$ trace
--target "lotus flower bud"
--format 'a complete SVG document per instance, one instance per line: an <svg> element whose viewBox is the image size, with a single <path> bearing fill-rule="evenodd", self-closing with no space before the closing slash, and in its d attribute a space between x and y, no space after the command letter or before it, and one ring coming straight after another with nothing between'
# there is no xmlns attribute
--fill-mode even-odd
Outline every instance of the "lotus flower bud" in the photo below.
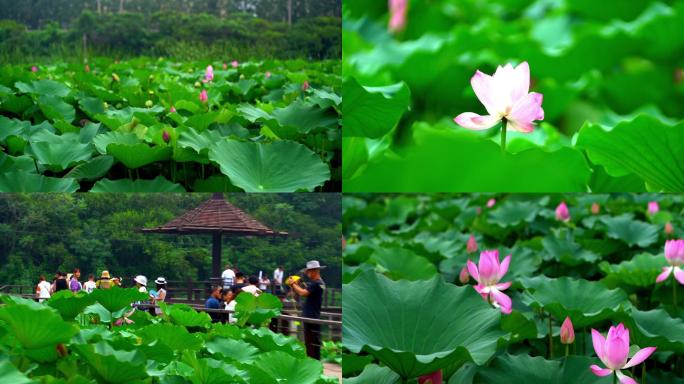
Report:
<svg viewBox="0 0 684 384"><path fill-rule="evenodd" d="M199 98L202 103L206 103L208 100L208 95L206 90L202 90L202 92L200 94Z"/></svg>
<svg viewBox="0 0 684 384"><path fill-rule="evenodd" d="M672 222L667 222L665 225L664 231L666 235L670 235L674 233L674 229L672 224L670 223Z"/></svg>
<svg viewBox="0 0 684 384"><path fill-rule="evenodd" d="M571 321L569 317L566 317L561 327L560 332L560 339L562 344L572 344L575 339L574 329Z"/></svg>
<svg viewBox="0 0 684 384"><path fill-rule="evenodd" d="M109 107L109 104L107 102L103 102L103 106L106 111Z"/></svg>
<svg viewBox="0 0 684 384"><path fill-rule="evenodd" d="M496 203L496 199L492 198L488 200L486 205L488 209L489 208L492 208Z"/></svg>
<svg viewBox="0 0 684 384"><path fill-rule="evenodd" d="M209 82L213 80L214 78L213 66L211 65L210 65L206 68L205 75L205 82Z"/></svg>
<svg viewBox="0 0 684 384"><path fill-rule="evenodd" d="M120 80L119 76L115 73L113 73L112 76L112 80L115 82L119 82Z"/></svg>
<svg viewBox="0 0 684 384"><path fill-rule="evenodd" d="M91 72L91 68L90 68L89 64L86 64L84 69L86 73L90 73Z"/></svg>
<svg viewBox="0 0 684 384"><path fill-rule="evenodd" d="M148 108L151 108L154 104L152 100L148 100L145 102L145 106Z"/></svg>
<svg viewBox="0 0 684 384"><path fill-rule="evenodd" d="M388 30L393 33L401 32L405 28L406 24L407 15L408 7L408 0L389 0L389 9L390 17L389 21Z"/></svg>
<svg viewBox="0 0 684 384"><path fill-rule="evenodd" d="M557 221L561 221L566 222L570 220L570 216L568 208L565 202L563 200L557 207L555 212Z"/></svg>
<svg viewBox="0 0 684 384"><path fill-rule="evenodd" d="M171 106L170 111L170 113L175 113L177 112L174 106Z"/></svg>
<svg viewBox="0 0 684 384"><path fill-rule="evenodd" d="M194 83L195 88L199 88L203 85L198 81Z"/></svg>
<svg viewBox="0 0 684 384"><path fill-rule="evenodd" d="M62 357L66 357L68 354L68 352L64 344L60 343L56 345L56 350L59 356Z"/></svg>
<svg viewBox="0 0 684 384"><path fill-rule="evenodd" d="M35 73L35 72L39 72L37 71L39 70L37 66L32 66L31 69L31 71Z"/></svg>
<svg viewBox="0 0 684 384"><path fill-rule="evenodd" d="M658 202L654 201L652 201L648 203L648 214L650 215L654 215L659 212L659 206Z"/></svg>
<svg viewBox="0 0 684 384"><path fill-rule="evenodd" d="M473 253L477 251L478 249L478 245L476 240L472 234L471 234L467 242L466 249L467 253Z"/></svg>
<svg viewBox="0 0 684 384"><path fill-rule="evenodd" d="M597 203L593 203L591 207L591 213L595 215L599 214L600 212L600 205Z"/></svg>
<svg viewBox="0 0 684 384"><path fill-rule="evenodd" d="M223 63L222 67L224 71L225 70L227 69L227 63Z"/></svg>
<svg viewBox="0 0 684 384"><path fill-rule="evenodd" d="M476 207L476 214L479 216L480 215L482 211L481 207Z"/></svg>
<svg viewBox="0 0 684 384"><path fill-rule="evenodd" d="M265 78L268 79L270 78L272 74L270 73L272 72L268 71L265 73Z"/></svg>
<svg viewBox="0 0 684 384"><path fill-rule="evenodd" d="M302 85L302 89L303 91L307 91L308 90L310 86L309 87L309 83L308 81L304 81L304 83Z"/></svg>
<svg viewBox="0 0 684 384"><path fill-rule="evenodd" d="M442 384L443 382L443 378L442 371L440 368L440 370L433 372L433 373L421 376L418 379L418 383L421 384Z"/></svg>
<svg viewBox="0 0 684 384"><path fill-rule="evenodd" d="M163 141L167 143L170 141L170 133L169 135L168 131L164 130L162 136Z"/></svg>
<svg viewBox="0 0 684 384"><path fill-rule="evenodd" d="M237 69L239 66L239 62L237 60L233 60L231 64L233 68Z"/></svg>
<svg viewBox="0 0 684 384"><path fill-rule="evenodd" d="M468 283L469 281L470 276L468 272L467 266L464 266L461 270L459 274L459 282L464 285Z"/></svg>

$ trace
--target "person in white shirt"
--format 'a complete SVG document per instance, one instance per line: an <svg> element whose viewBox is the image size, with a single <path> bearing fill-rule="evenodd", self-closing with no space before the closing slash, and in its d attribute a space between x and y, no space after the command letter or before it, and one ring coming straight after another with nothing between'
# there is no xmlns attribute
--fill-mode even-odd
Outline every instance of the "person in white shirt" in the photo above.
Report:
<svg viewBox="0 0 684 384"><path fill-rule="evenodd" d="M225 265L225 269L222 274L221 277L223 281L223 285L224 289L230 288L234 283L235 279L235 273L233 269L231 268L230 264Z"/></svg>
<svg viewBox="0 0 684 384"><path fill-rule="evenodd" d="M263 292L257 286L258 282L259 284L259 279L255 276L250 276L248 279L248 285L246 286L241 288L242 292L247 292L257 297L261 295Z"/></svg>
<svg viewBox="0 0 684 384"><path fill-rule="evenodd" d="M51 284L45 280L45 276L41 274L40 279L40 280L37 286L36 291L36 297L38 298L39 302L43 302L51 297L50 290L51 292Z"/></svg>
<svg viewBox="0 0 684 384"><path fill-rule="evenodd" d="M265 274L260 278L259 283L259 289L264 292L270 292L270 286L271 282L267 275Z"/></svg>
<svg viewBox="0 0 684 384"><path fill-rule="evenodd" d="M282 266L282 265L275 270L273 275L274 279L274 294L275 294L280 297L283 293L282 284L283 284L284 270Z"/></svg>
<svg viewBox="0 0 684 384"><path fill-rule="evenodd" d="M96 284L94 280L94 276L93 274L89 274L89 278L87 282L85 282L83 286L84 290L88 293L92 293L96 288Z"/></svg>

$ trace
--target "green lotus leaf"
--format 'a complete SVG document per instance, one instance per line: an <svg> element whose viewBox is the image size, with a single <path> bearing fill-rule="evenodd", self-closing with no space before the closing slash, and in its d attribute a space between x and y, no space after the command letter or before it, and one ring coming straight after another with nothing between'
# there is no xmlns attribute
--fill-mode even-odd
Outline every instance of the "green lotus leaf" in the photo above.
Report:
<svg viewBox="0 0 684 384"><path fill-rule="evenodd" d="M170 160L173 154L173 148L166 146L158 146L152 147L144 143L140 143L132 145L124 144L116 144L112 143L107 146L107 153L111 155L130 169L135 169L152 163Z"/></svg>
<svg viewBox="0 0 684 384"><path fill-rule="evenodd" d="M604 130L599 124L586 123L582 128L578 136L577 145L586 150L590 160L596 164L602 165L611 176L622 176L632 173L644 179L654 189L674 192L684 190L684 170L681 166L684 162L684 122L674 125L670 125L656 118L646 115L641 115L630 121L622 121L609 131Z"/></svg>
<svg viewBox="0 0 684 384"><path fill-rule="evenodd" d="M14 193L23 192L66 192L71 193L75 192L79 189L79 185L74 179L68 178L54 178L36 174L32 172L14 170L0 173L0 192Z"/></svg>
<svg viewBox="0 0 684 384"><path fill-rule="evenodd" d="M191 368L191 371L180 371L181 374L191 380L192 384L211 384L232 383L239 384L246 382L236 375L244 372L239 372L230 365L218 360L205 358L197 358L195 353L191 351L184 351L182 355L182 362Z"/></svg>
<svg viewBox="0 0 684 384"><path fill-rule="evenodd" d="M131 351L115 350L106 342L103 341L96 344L76 344L71 346L90 367L97 377L108 383L127 383L147 377L145 365L146 360L142 353L136 350Z"/></svg>
<svg viewBox="0 0 684 384"><path fill-rule="evenodd" d="M206 347L209 352L213 354L219 354L238 362L248 363L254 360L254 359L260 351L245 341L226 338L217 338L206 342Z"/></svg>
<svg viewBox="0 0 684 384"><path fill-rule="evenodd" d="M109 289L96 289L90 295L93 299L99 303L110 312L116 312L127 307L134 302L139 301L143 301L149 299L148 295L139 291L135 288L120 288L115 286Z"/></svg>
<svg viewBox="0 0 684 384"><path fill-rule="evenodd" d="M110 156L98 156L87 162L76 166L65 175L65 178L73 178L77 180L95 180L100 178L107 174L107 173L111 168L114 163L114 158Z"/></svg>
<svg viewBox="0 0 684 384"><path fill-rule="evenodd" d="M80 313L87 307L93 304L95 300L92 296L82 291L75 294L69 290L66 290L57 292L51 296L47 303L51 307L57 309L64 320L72 321Z"/></svg>
<svg viewBox="0 0 684 384"><path fill-rule="evenodd" d="M233 324L223 323L213 323L209 335L212 337L216 336L217 337L229 338L234 339L238 339L242 338L242 332L240 328Z"/></svg>
<svg viewBox="0 0 684 384"><path fill-rule="evenodd" d="M212 124L216 121L219 116L217 112L209 112L207 113L199 114L191 116L185 121L184 125L194 128L197 132L202 132L208 128Z"/></svg>
<svg viewBox="0 0 684 384"><path fill-rule="evenodd" d="M621 240L631 246L637 245L641 247L647 247L657 241L660 230L658 226L635 220L632 219L630 215L626 214L621 216L613 217L604 216L600 219L607 227L606 235L612 238Z"/></svg>
<svg viewBox="0 0 684 384"><path fill-rule="evenodd" d="M288 337L282 334L273 332L269 329L265 327L261 327L256 329L247 328L244 332L244 340L248 342L261 350L267 350L265 351L276 350L285 352L296 358L304 358L306 355L306 351L301 343L297 339Z"/></svg>
<svg viewBox="0 0 684 384"><path fill-rule="evenodd" d="M33 383L33 380L29 378L12 364L8 358L0 358L0 382L7 383L20 384Z"/></svg>
<svg viewBox="0 0 684 384"><path fill-rule="evenodd" d="M543 309L558 319L563 319L568 315L576 328L582 328L611 317L612 315L629 309L631 305L625 292L619 289L610 289L603 283L565 277L553 279L542 277L520 279L522 283L531 293L527 299L529 305Z"/></svg>
<svg viewBox="0 0 684 384"><path fill-rule="evenodd" d="M188 349L193 350L198 350L201 348L203 341L197 335L189 333L185 327L166 323L160 323L147 326L138 330L137 333L146 343L150 343L156 340L166 345L176 351L180 351Z"/></svg>
<svg viewBox="0 0 684 384"><path fill-rule="evenodd" d="M318 105L322 108L327 108L333 106L339 106L342 102L342 97L337 94L333 92L329 92L321 89L313 89L313 95L310 99L312 103Z"/></svg>
<svg viewBox="0 0 684 384"><path fill-rule="evenodd" d="M428 279L434 276L437 272L434 264L427 259L418 255L410 250L396 247L377 248L370 257L370 261L374 262L384 274L394 280L406 279L409 280L419 280Z"/></svg>
<svg viewBox="0 0 684 384"><path fill-rule="evenodd" d="M44 95L39 97L38 101L38 105L45 116L53 120L63 120L69 122L73 121L75 118L75 110L73 106L63 101L58 96Z"/></svg>
<svg viewBox="0 0 684 384"><path fill-rule="evenodd" d="M237 107L237 111L242 114L242 117L249 121L253 123L260 120L263 121L269 121L274 120L273 116L269 113L260 108L257 107L250 104L243 104Z"/></svg>
<svg viewBox="0 0 684 384"><path fill-rule="evenodd" d="M555 360L546 360L541 357L535 357L527 355L519 355L504 354L495 358L490 367L479 368L471 380L457 381L464 384L479 383L504 384L502 383L516 384L543 383L572 384L578 383L597 384L610 384L612 380L611 376L599 377L593 374L589 368L593 364L597 364L599 360L583 356L571 356L561 361Z"/></svg>
<svg viewBox="0 0 684 384"><path fill-rule="evenodd" d="M0 308L0 320L4 320L10 330L22 346L27 349L38 349L46 347L53 347L59 343L66 343L78 332L77 328L73 325L64 321L57 311L51 308L43 306L34 306L23 302L11 303L7 303Z"/></svg>
<svg viewBox="0 0 684 384"><path fill-rule="evenodd" d="M374 360L372 356L368 355L358 355L346 353L342 353L342 371L343 377L349 377L361 374L365 367L372 364ZM388 368L386 369L398 378L399 376Z"/></svg>
<svg viewBox="0 0 684 384"><path fill-rule="evenodd" d="M222 138L220 133L214 130L206 130L201 133L197 133L193 128L189 128L188 130L182 133L178 142L178 146L190 148L199 154L204 153L206 154L211 146L215 143L219 142Z"/></svg>
<svg viewBox="0 0 684 384"><path fill-rule="evenodd" d="M244 368L249 372L250 382L268 384L278 384L282 383L301 384L312 384L317 383L323 373L323 369L321 363L312 359L298 359L284 352L278 351L271 351L265 353L259 354L252 364Z"/></svg>
<svg viewBox="0 0 684 384"><path fill-rule="evenodd" d="M407 111L410 104L410 89L405 83L399 83L383 87L363 87L355 78L349 77L343 84L344 101L342 105L343 127L343 136L352 136L374 138L379 138L387 134L399 121L403 113Z"/></svg>
<svg viewBox="0 0 684 384"><path fill-rule="evenodd" d="M405 379L416 377L459 362L473 361L481 365L494 354L499 337L504 334L499 330L500 311L485 302L471 286L459 287L444 283L439 276L423 281L394 281L373 272L363 272L350 283L343 285L343 311L345 317L343 327L343 340L345 347L355 353L364 351L372 355Z"/></svg>
<svg viewBox="0 0 684 384"><path fill-rule="evenodd" d="M330 178L330 171L325 163L314 153L302 144L289 141L280 141L269 143L242 142L233 140L225 140L217 143L210 148L209 159L219 164L222 173L228 176L233 184L243 189L247 192L294 192L300 190L312 191L316 187L321 185Z"/></svg>
<svg viewBox="0 0 684 384"><path fill-rule="evenodd" d="M98 114L104 114L105 112L104 105L104 101L101 99L93 97L88 97L79 100L79 105L81 108L90 118L95 119Z"/></svg>
<svg viewBox="0 0 684 384"><path fill-rule="evenodd" d="M238 320L238 325L243 326L249 323L257 326L262 325L267 322L272 318L280 315L283 305L279 298L272 294L264 293L257 297L253 295L244 293L237 296L236 300L237 304L235 308L235 316Z"/></svg>
<svg viewBox="0 0 684 384"><path fill-rule="evenodd" d="M169 318L173 324L189 327L208 327L211 323L211 318L206 312L198 312L189 306L181 304L170 305L167 313Z"/></svg>
<svg viewBox="0 0 684 384"><path fill-rule="evenodd" d="M533 222L539 211L539 205L532 202L518 201L509 201L507 200L490 212L489 216L490 222L498 225L504 228L511 226L517 225L523 222L529 223Z"/></svg>
<svg viewBox="0 0 684 384"><path fill-rule="evenodd" d="M139 193L162 192L172 192L174 193L185 192L185 189L181 185L173 183L167 180L163 176L159 176L153 180L134 180L126 179L116 180L102 179L95 183L91 191L92 192L126 193Z"/></svg>
<svg viewBox="0 0 684 384"><path fill-rule="evenodd" d="M283 108L275 109L272 114L273 118L277 121L279 126L284 128L289 131L287 128L291 127L296 132L300 134L307 134L314 129L332 126L336 126L338 122L338 118L336 113L331 114L320 108L298 100ZM287 135L279 135L280 130L272 127L281 138L292 138Z"/></svg>
<svg viewBox="0 0 684 384"><path fill-rule="evenodd" d="M655 309L648 311L641 311L634 309L631 312L631 318L627 317L626 321L635 325L631 330L632 341L641 347L655 346L661 351L673 351L679 353L684 352L684 320L679 317L673 317L662 309Z"/></svg>
<svg viewBox="0 0 684 384"><path fill-rule="evenodd" d="M570 266L576 266L585 263L595 263L601 258L596 254L576 243L572 234L569 230L563 228L558 230L553 230L553 233L547 236L543 239L542 244L546 253L543 258L546 260L554 260Z"/></svg>
<svg viewBox="0 0 684 384"><path fill-rule="evenodd" d="M37 80L39 81L34 81L30 84L27 84L19 82L14 85L20 92L41 95L47 95L62 98L68 96L71 90L68 86L61 82L50 80Z"/></svg>
<svg viewBox="0 0 684 384"><path fill-rule="evenodd" d="M381 384L394 384L399 382L400 376L387 367L382 367L375 364L367 364L359 376L349 378L344 380L344 384L364 384L368 383Z"/></svg>
<svg viewBox="0 0 684 384"><path fill-rule="evenodd" d="M602 262L599 266L601 271L605 273L608 280L638 287L652 287L655 283L657 276L662 272L662 268L667 265L666 259L661 255L654 255L643 253L635 256L630 260L625 260L618 264L610 264L606 262Z"/></svg>
<svg viewBox="0 0 684 384"><path fill-rule="evenodd" d="M112 132L106 132L108 133L99 134L94 137L93 142L97 151L103 155L107 154L107 149L108 145L112 144L116 144L135 145L140 143L140 139L134 133Z"/></svg>
<svg viewBox="0 0 684 384"><path fill-rule="evenodd" d="M68 168L77 163L89 160L92 152L90 144L83 144L69 140L61 140L57 142L52 142L44 141L31 143L31 148L38 163L43 165L48 169L55 172L60 172Z"/></svg>

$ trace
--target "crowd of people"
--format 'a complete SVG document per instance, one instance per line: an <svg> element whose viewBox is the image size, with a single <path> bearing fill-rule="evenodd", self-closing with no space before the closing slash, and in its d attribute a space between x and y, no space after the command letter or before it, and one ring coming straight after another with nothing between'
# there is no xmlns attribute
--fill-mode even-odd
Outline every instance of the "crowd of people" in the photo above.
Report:
<svg viewBox="0 0 684 384"><path fill-rule="evenodd" d="M36 300L42 302L49 299L54 293L64 290L69 290L75 293L82 291L90 293L97 289L108 289L116 286L121 287L123 279L119 277L112 277L107 270L102 271L100 278L96 280L94 274L89 274L87 281L81 283L81 272L79 268L75 268L73 272L67 274L60 271L56 272L52 282L48 282L43 274L39 277L39 282L36 287ZM149 295L149 303L155 304L166 301L167 286L165 277L158 277L154 282L156 287L148 290L148 279L143 275L137 275L133 281L138 290ZM159 314L159 310L157 307L154 313Z"/></svg>

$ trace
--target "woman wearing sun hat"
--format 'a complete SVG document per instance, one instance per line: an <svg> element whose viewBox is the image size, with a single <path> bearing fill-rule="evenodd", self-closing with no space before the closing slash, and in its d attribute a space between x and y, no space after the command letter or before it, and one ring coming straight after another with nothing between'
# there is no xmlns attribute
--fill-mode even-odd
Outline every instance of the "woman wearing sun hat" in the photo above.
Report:
<svg viewBox="0 0 684 384"><path fill-rule="evenodd" d="M96 288L101 289L107 289L111 288L111 284L109 271L105 270L103 271L102 271L100 279L96 282Z"/></svg>
<svg viewBox="0 0 684 384"><path fill-rule="evenodd" d="M158 305L159 303L164 302L167 294L166 287L167 282L164 277L159 277L154 281L156 285L156 290L150 290L151 295L151 299L152 304ZM154 315L160 315L162 310L158 307L154 307Z"/></svg>

